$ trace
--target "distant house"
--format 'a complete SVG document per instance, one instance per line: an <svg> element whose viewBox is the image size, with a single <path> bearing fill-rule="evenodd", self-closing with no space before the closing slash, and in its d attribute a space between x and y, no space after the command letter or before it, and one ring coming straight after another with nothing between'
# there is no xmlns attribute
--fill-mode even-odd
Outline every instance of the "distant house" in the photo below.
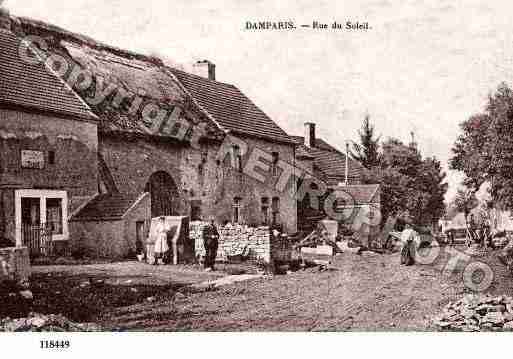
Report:
<svg viewBox="0 0 513 359"><path fill-rule="evenodd" d="M296 156L298 166L322 180L331 187L337 186L340 183L345 183L346 179L346 156L345 154L322 139L317 137L316 130L316 124L312 123L305 123L305 136L292 136L298 145ZM354 185L362 183L362 175L365 169L359 162L349 157L347 160L348 166L347 176L348 184Z"/></svg>
<svg viewBox="0 0 513 359"><path fill-rule="evenodd" d="M58 232L53 238L62 240L72 249L103 257L123 257L137 250L147 235L151 218L166 215L185 215L194 220L214 216L218 222L235 222L253 225L281 225L287 233L297 231L297 206L292 185L284 191L277 191L272 184L280 177L279 160L294 164L297 143L235 86L216 81L214 65L206 60L197 63L193 74L168 67L159 59L108 46L82 35L73 33L49 24L25 18L5 17L1 22L6 29L2 34L0 99L2 115L0 126L0 144L8 155L0 158L0 185L2 189L0 212L0 230L17 241L26 242L28 237L23 235L22 224L46 225L54 221ZM48 47L40 53L46 58L58 56L66 62L69 71L58 76L42 64L32 67L20 62L17 53L20 39L27 35L35 35L44 39ZM269 172L261 182L244 173L244 167L255 147L265 151L271 159ZM228 136L236 138L223 161L218 158ZM168 119L175 115L180 124L164 131ZM194 129L201 126L202 130L197 146L193 146ZM88 87L77 79L85 77L91 80ZM106 92L102 99L98 89ZM182 132L181 136L169 135Z"/></svg>
<svg viewBox="0 0 513 359"><path fill-rule="evenodd" d="M316 125L312 123L305 123L305 136L293 136L299 146L296 152L296 162L299 167L321 180L327 185L329 192L339 193L344 192L338 200L339 204L334 204L340 210L350 207L355 209L355 213L360 210L367 210L371 207L376 210L380 209L380 187L376 184L362 184L362 177L365 169L362 165L334 147L316 136ZM298 203L298 225L299 229L307 231L313 228L320 219L327 217L325 211L310 207L310 197L306 196L303 200Z"/></svg>

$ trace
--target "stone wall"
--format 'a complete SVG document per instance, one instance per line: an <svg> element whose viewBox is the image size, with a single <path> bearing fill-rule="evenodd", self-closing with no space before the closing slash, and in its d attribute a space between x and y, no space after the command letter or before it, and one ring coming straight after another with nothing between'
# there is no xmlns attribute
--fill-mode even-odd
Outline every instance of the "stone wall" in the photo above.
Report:
<svg viewBox="0 0 513 359"><path fill-rule="evenodd" d="M253 170L249 160L256 149L264 151L268 154L275 152L279 153L279 158L293 166L295 162L294 157L294 146L260 139L240 136L240 140L248 147L243 155L242 172L237 171L224 162L220 176L217 180L218 184L214 196L210 198L210 205L205 215L215 215L217 223L233 222L234 204L235 197L240 198L240 222L255 227L263 224L262 199L266 198L269 203L268 216L272 216L270 206L273 197L279 198L279 213L277 219L287 233L295 233L297 229L297 206L294 186L290 177L286 186L279 189L277 185L284 170L280 169L273 175L269 170L262 168L267 165L258 165L256 171L264 181L259 180L250 174ZM259 163L267 163L266 160L260 159Z"/></svg>
<svg viewBox="0 0 513 359"><path fill-rule="evenodd" d="M20 283L28 281L30 274L30 261L28 248L24 247L17 248L0 248L0 282L7 280L13 280Z"/></svg>
<svg viewBox="0 0 513 359"><path fill-rule="evenodd" d="M0 191L0 235L15 241L14 189L47 189L66 190L68 197L68 208L70 212L79 206L86 200L97 193L98 187L97 153L98 149L97 124L90 122L35 113L24 112L20 110L0 108L0 117L2 121L0 128L0 181L2 187ZM41 151L44 161L42 168L22 168L22 150Z"/></svg>
<svg viewBox="0 0 513 359"><path fill-rule="evenodd" d="M180 216L190 216L193 205L200 208L200 217L204 219L214 215L218 223L233 222L234 202L235 197L240 197L240 221L251 226L262 225L263 219L261 207L262 198L267 198L270 206L273 196L280 199L278 220L290 234L297 230L297 212L293 186L289 185L282 192L276 189L274 184L278 181L281 171L273 176L267 176L264 184L253 177L230 168L229 157L224 162L218 161L217 155L221 144L213 141L202 144L202 150L187 146L161 141L151 141L147 139L128 139L124 137L102 134L100 140L100 151L117 189L123 193L143 193L151 175L162 170L172 177L178 193L176 212ZM250 138L244 138L249 154L256 147L269 153L278 152L281 159L291 164L294 163L294 146ZM244 156L243 168L247 162L248 156Z"/></svg>
<svg viewBox="0 0 513 359"><path fill-rule="evenodd" d="M122 259L130 248L123 235L125 227L123 220L116 220L114 221L88 221L80 222L74 221L69 224L70 228L71 250L73 255L83 256L93 258Z"/></svg>
<svg viewBox="0 0 513 359"><path fill-rule="evenodd" d="M241 254L247 246L248 255L250 260L262 261L266 263L270 263L276 260L286 260L287 254L283 254L291 251L288 241L282 238L274 238L271 233L268 227L260 227L256 228L238 225L227 225L226 227L217 227L220 235L217 257L217 261L225 261L230 256ZM190 237L194 240L196 256L205 256L205 251L202 231L206 223L202 222L191 222L190 229Z"/></svg>
<svg viewBox="0 0 513 359"><path fill-rule="evenodd" d="M76 196L88 196L97 192L97 154L98 146L97 127L96 123L52 116L5 109L0 109L0 115L2 122L0 129L0 148L3 154L0 158L0 181L19 188L62 188L68 190L70 199ZM21 150L41 151L44 158L43 169L23 168L21 162ZM53 151L53 158L50 158L50 151Z"/></svg>
<svg viewBox="0 0 513 359"><path fill-rule="evenodd" d="M182 150L180 146L162 141L153 141L135 138L129 138L125 136L118 136L101 134L100 141L100 152L114 181L117 190L122 193L135 193L140 194L144 192L151 175L161 171L168 173L173 179L178 190L181 192L181 171L179 166Z"/></svg>

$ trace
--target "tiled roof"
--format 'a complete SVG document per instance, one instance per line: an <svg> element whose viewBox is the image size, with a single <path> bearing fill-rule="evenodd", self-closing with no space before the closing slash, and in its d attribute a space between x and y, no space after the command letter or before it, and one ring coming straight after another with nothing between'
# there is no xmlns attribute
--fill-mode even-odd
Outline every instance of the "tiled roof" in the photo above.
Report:
<svg viewBox="0 0 513 359"><path fill-rule="evenodd" d="M133 94L137 94L141 90L145 91L144 100L157 104L161 108L172 112L175 105L186 109L187 118L192 115L198 119L207 119L207 132L215 136L222 136L222 131L229 131L294 144L293 140L259 108L238 89L232 85L210 80L175 69L169 68L160 59L131 52L106 45L85 36L73 33L55 26L27 18L18 18L22 29L27 34L38 35L49 39L49 51L67 56L72 63L90 71L95 76L99 76L105 79L109 85L113 84ZM100 131L125 131L145 134L139 114L121 110L124 106L112 106L109 102L90 106L100 119L99 125ZM83 98L91 95L86 91L77 93Z"/></svg>
<svg viewBox="0 0 513 359"><path fill-rule="evenodd" d="M28 35L35 35L43 37L47 40L48 48L47 52L51 54L56 53L66 58L71 66L77 66L87 71L96 79L101 78L104 82L103 86L114 88L113 94L126 92L127 96L120 105L111 100L114 96L109 96L99 104L91 104L91 109L99 118L99 131L104 132L127 132L144 135L148 134L147 129L142 120L142 110L147 103L154 105L170 114L177 105L183 110L181 116L191 122L203 121L207 122L207 134L215 136L222 136L222 132L212 121L208 120L203 112L196 106L191 106L191 100L175 77L169 73L168 69L160 59L153 57L135 53L109 46L82 35L76 34L55 26L27 18L18 18L23 32ZM75 91L84 100L92 96L91 89ZM136 95L141 97L144 101L138 109L134 110L130 109L134 102Z"/></svg>
<svg viewBox="0 0 513 359"><path fill-rule="evenodd" d="M380 188L379 184L372 184L370 185L357 185L339 186L334 189L343 191L351 195L355 202L357 204L380 203Z"/></svg>
<svg viewBox="0 0 513 359"><path fill-rule="evenodd" d="M299 145L296 151L296 156L301 157L305 157L306 154L314 159L314 165L328 183L330 185L335 185L345 180L346 157L345 154L341 152L321 139L317 138L316 141L315 147L306 147L304 144L304 137L296 136L292 136L298 145ZM348 176L351 178L360 178L365 169L360 163L350 158L349 159L349 169Z"/></svg>
<svg viewBox="0 0 513 359"><path fill-rule="evenodd" d="M293 142L292 138L288 135L273 121L235 86L216 81L211 80L176 69L170 69L173 73L202 108L208 112L223 129L258 137L262 137L289 143Z"/></svg>
<svg viewBox="0 0 513 359"><path fill-rule="evenodd" d="M91 112L89 108L65 83L42 64L28 64L19 57L19 50L22 40L9 31L0 29L0 101L9 104L81 118L91 120L96 120L96 116Z"/></svg>
<svg viewBox="0 0 513 359"><path fill-rule="evenodd" d="M93 199L81 209L72 217L71 221L84 221L107 220L120 220L123 216L137 200L137 196L115 193L117 194L102 194L97 196Z"/></svg>

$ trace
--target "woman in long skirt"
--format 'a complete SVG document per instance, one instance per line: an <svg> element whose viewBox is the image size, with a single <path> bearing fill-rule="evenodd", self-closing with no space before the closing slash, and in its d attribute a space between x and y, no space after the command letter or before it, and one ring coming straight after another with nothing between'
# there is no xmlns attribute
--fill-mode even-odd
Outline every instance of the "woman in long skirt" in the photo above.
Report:
<svg viewBox="0 0 513 359"><path fill-rule="evenodd" d="M160 217L157 225L156 226L156 238L154 246L154 254L155 260L154 264L158 266L159 259L163 258L165 254L169 249L167 241L167 230L165 222L165 217Z"/></svg>

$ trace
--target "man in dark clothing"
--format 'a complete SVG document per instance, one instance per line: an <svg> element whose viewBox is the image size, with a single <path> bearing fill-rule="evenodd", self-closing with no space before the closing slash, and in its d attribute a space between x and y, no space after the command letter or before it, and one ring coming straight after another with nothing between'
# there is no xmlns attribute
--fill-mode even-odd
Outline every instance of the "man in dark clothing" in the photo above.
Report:
<svg viewBox="0 0 513 359"><path fill-rule="evenodd" d="M206 271L210 271L214 270L214 267L218 248L219 242L219 234L217 229L213 218L211 218L210 223L203 228L203 233L204 245L206 252L204 263L204 267Z"/></svg>

